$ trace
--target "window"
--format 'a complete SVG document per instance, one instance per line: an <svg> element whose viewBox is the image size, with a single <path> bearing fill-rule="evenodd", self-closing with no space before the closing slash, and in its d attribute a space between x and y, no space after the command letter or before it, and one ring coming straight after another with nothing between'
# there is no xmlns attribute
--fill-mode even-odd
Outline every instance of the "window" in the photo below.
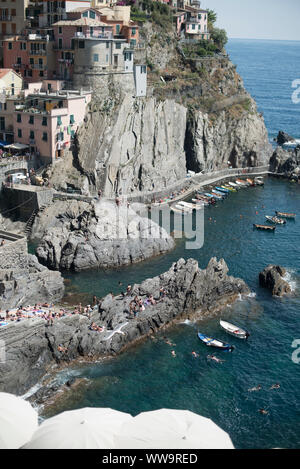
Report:
<svg viewBox="0 0 300 469"><path fill-rule="evenodd" d="M0 130L4 131L5 129L5 119L4 117L0 117Z"/></svg>
<svg viewBox="0 0 300 469"><path fill-rule="evenodd" d="M106 48L109 48L109 42L106 42Z"/></svg>
<svg viewBox="0 0 300 469"><path fill-rule="evenodd" d="M34 140L35 136L34 131L31 130L30 133L29 138L32 140Z"/></svg>
<svg viewBox="0 0 300 469"><path fill-rule="evenodd" d="M85 47L85 42L81 40L80 42L79 40L78 46L80 49L84 49Z"/></svg>
<svg viewBox="0 0 300 469"><path fill-rule="evenodd" d="M194 30L195 30L196 25L194 23L192 26L193 31Z"/></svg>
<svg viewBox="0 0 300 469"><path fill-rule="evenodd" d="M88 11L86 11L81 15L84 17L88 17Z"/></svg>
<svg viewBox="0 0 300 469"><path fill-rule="evenodd" d="M17 64L20 65L21 63L21 57L17 57Z"/></svg>
<svg viewBox="0 0 300 469"><path fill-rule="evenodd" d="M59 26L58 31L59 34L62 34L62 28L63 27Z"/></svg>
<svg viewBox="0 0 300 469"><path fill-rule="evenodd" d="M75 120L74 115L70 115L70 124L74 124L75 122Z"/></svg>
<svg viewBox="0 0 300 469"><path fill-rule="evenodd" d="M136 29L134 28L132 28L132 35L133 37L136 33Z"/></svg>
<svg viewBox="0 0 300 469"><path fill-rule="evenodd" d="M34 59L32 58L30 58L30 65L33 65L34 63Z"/></svg>
<svg viewBox="0 0 300 469"><path fill-rule="evenodd" d="M21 41L20 45L20 49L22 50L26 50L26 43L22 43Z"/></svg>
<svg viewBox="0 0 300 469"><path fill-rule="evenodd" d="M57 119L57 126L63 125L62 124L61 116L58 116Z"/></svg>
<svg viewBox="0 0 300 469"><path fill-rule="evenodd" d="M63 141L64 139L64 132L59 132L57 135L57 141Z"/></svg>
<svg viewBox="0 0 300 469"><path fill-rule="evenodd" d="M89 15L91 19L95 19L96 16L94 11L90 11L90 15Z"/></svg>
<svg viewBox="0 0 300 469"><path fill-rule="evenodd" d="M93 57L93 61L95 62L99 62L99 55L98 54L94 54Z"/></svg>
<svg viewBox="0 0 300 469"><path fill-rule="evenodd" d="M121 49L121 43L116 43L116 49Z"/></svg>
<svg viewBox="0 0 300 469"><path fill-rule="evenodd" d="M22 130L20 129L18 129L18 138L22 138Z"/></svg>
<svg viewBox="0 0 300 469"><path fill-rule="evenodd" d="M109 61L109 56L110 55L106 54L106 63L110 62Z"/></svg>
<svg viewBox="0 0 300 469"><path fill-rule="evenodd" d="M120 26L118 23L116 26L116 34L118 35L120 32Z"/></svg>
<svg viewBox="0 0 300 469"><path fill-rule="evenodd" d="M39 74L40 77L43 77L44 76L44 72L42 71L40 71Z"/></svg>
<svg viewBox="0 0 300 469"><path fill-rule="evenodd" d="M22 119L21 114L17 114L17 122L20 123L22 122Z"/></svg>
<svg viewBox="0 0 300 469"><path fill-rule="evenodd" d="M62 38L59 38L58 45L59 49L62 49Z"/></svg>
<svg viewBox="0 0 300 469"><path fill-rule="evenodd" d="M48 136L47 132L43 132L42 140L46 142L48 141Z"/></svg>
<svg viewBox="0 0 300 469"><path fill-rule="evenodd" d="M34 116L30 116L29 119L29 124L33 125L34 123Z"/></svg>
<svg viewBox="0 0 300 469"><path fill-rule="evenodd" d="M146 73L146 66L141 66L141 74L144 73Z"/></svg>
<svg viewBox="0 0 300 469"><path fill-rule="evenodd" d="M12 44L10 41L8 44L8 49L11 50L12 50L13 46L12 48Z"/></svg>
<svg viewBox="0 0 300 469"><path fill-rule="evenodd" d="M42 121L42 125L45 126L47 126L47 117L43 117Z"/></svg>

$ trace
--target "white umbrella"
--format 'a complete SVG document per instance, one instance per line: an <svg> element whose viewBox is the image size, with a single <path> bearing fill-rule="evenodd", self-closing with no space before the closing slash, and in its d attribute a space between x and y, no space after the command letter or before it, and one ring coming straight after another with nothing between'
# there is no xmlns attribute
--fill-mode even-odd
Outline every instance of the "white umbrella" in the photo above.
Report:
<svg viewBox="0 0 300 469"><path fill-rule="evenodd" d="M35 433L29 443L24 446L25 449L109 449L114 447L114 437L120 430L123 423L130 421L133 417L129 414L120 412L107 408L85 408L77 410L64 412L43 422L39 428Z"/></svg>
<svg viewBox="0 0 300 469"><path fill-rule="evenodd" d="M135 417L130 421L124 423L120 433L116 438L116 448L123 449L174 449L235 449L228 434L221 429L209 419L203 417L188 411L165 409L155 411L142 413Z"/></svg>
<svg viewBox="0 0 300 469"><path fill-rule="evenodd" d="M35 431L38 427L38 417L37 413L28 402L12 394L0 392L0 449L17 449L29 441Z"/></svg>

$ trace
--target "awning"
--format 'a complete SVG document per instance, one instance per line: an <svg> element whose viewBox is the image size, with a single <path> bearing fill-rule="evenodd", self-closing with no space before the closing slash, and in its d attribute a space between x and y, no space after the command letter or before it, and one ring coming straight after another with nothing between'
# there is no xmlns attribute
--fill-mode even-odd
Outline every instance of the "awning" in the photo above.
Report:
<svg viewBox="0 0 300 469"><path fill-rule="evenodd" d="M29 146L21 143L14 143L12 144L6 145L5 148L10 149L19 150L23 150L29 148Z"/></svg>
<svg viewBox="0 0 300 469"><path fill-rule="evenodd" d="M8 142L7 142L0 140L0 146L3 146L4 147L8 145Z"/></svg>

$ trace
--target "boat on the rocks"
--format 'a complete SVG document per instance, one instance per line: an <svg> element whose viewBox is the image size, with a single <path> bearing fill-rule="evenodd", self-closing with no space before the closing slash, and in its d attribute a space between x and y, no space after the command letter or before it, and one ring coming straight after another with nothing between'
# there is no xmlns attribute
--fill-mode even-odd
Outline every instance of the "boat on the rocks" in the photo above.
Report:
<svg viewBox="0 0 300 469"><path fill-rule="evenodd" d="M234 347L231 345L220 340L213 338L207 336L199 332L198 333L198 338L207 346L220 349L222 350L233 351Z"/></svg>
<svg viewBox="0 0 300 469"><path fill-rule="evenodd" d="M280 217L291 219L292 219L296 218L296 214L294 213L289 213L277 211L275 211L276 215Z"/></svg>
<svg viewBox="0 0 300 469"><path fill-rule="evenodd" d="M282 225L286 224L286 220L279 218L275 216L266 216L265 218L271 223L278 225Z"/></svg>
<svg viewBox="0 0 300 469"><path fill-rule="evenodd" d="M254 224L253 227L259 230L274 231L275 231L276 227L276 225L271 225Z"/></svg>
<svg viewBox="0 0 300 469"><path fill-rule="evenodd" d="M242 339L248 339L249 335L250 336L249 332L243 329L228 322L221 320L220 321L220 326L227 332L231 335L237 338Z"/></svg>

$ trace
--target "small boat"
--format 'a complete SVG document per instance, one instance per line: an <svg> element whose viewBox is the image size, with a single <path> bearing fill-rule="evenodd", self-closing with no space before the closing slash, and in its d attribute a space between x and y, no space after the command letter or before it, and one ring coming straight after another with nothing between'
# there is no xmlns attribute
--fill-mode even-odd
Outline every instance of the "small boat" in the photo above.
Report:
<svg viewBox="0 0 300 469"><path fill-rule="evenodd" d="M224 193L228 195L230 192L229 190L223 187L216 187L217 190Z"/></svg>
<svg viewBox="0 0 300 469"><path fill-rule="evenodd" d="M193 209L186 207L182 205L177 204L176 206L175 204L175 208L177 209L188 213L192 213Z"/></svg>
<svg viewBox="0 0 300 469"><path fill-rule="evenodd" d="M192 199L193 202L201 206L208 206L210 205L209 202L202 199Z"/></svg>
<svg viewBox="0 0 300 469"><path fill-rule="evenodd" d="M252 186L256 185L255 184L253 180L249 178L247 178L246 181Z"/></svg>
<svg viewBox="0 0 300 469"><path fill-rule="evenodd" d="M248 187L250 184L245 180L241 179L237 179L236 182L242 184L244 187Z"/></svg>
<svg viewBox="0 0 300 469"><path fill-rule="evenodd" d="M216 190L217 189L213 189L211 192L214 194L219 195L224 199L226 196L227 195L223 192L222 194L221 192Z"/></svg>
<svg viewBox="0 0 300 469"><path fill-rule="evenodd" d="M265 218L271 223L275 224L282 225L286 224L286 220L279 218L275 216L266 216Z"/></svg>
<svg viewBox="0 0 300 469"><path fill-rule="evenodd" d="M275 211L276 215L280 217L292 219L296 218L296 214L294 213L289 213L277 211Z"/></svg>
<svg viewBox="0 0 300 469"><path fill-rule="evenodd" d="M274 231L276 229L276 225L271 226L269 225L254 224L253 226L257 229L262 230L270 231Z"/></svg>
<svg viewBox="0 0 300 469"><path fill-rule="evenodd" d="M197 210L200 210L202 207L196 204L189 203L187 202L181 201L177 204L179 205L190 209L193 210L193 209Z"/></svg>
<svg viewBox="0 0 300 469"><path fill-rule="evenodd" d="M255 184L260 186L264 186L264 179L261 177L256 177L254 180L254 182Z"/></svg>
<svg viewBox="0 0 300 469"><path fill-rule="evenodd" d="M229 182L228 184L232 187L236 189L239 189L241 187L239 185L233 182Z"/></svg>
<svg viewBox="0 0 300 469"><path fill-rule="evenodd" d="M225 321L221 320L220 321L220 326L227 332L233 336L238 338L241 339L245 339L247 340L250 335L249 332L239 327Z"/></svg>
<svg viewBox="0 0 300 469"><path fill-rule="evenodd" d="M231 351L235 348L233 346L222 341L217 339L211 338L201 333L198 333L198 338L207 346L216 348L229 351Z"/></svg>
<svg viewBox="0 0 300 469"><path fill-rule="evenodd" d="M231 192L236 192L236 189L235 189L230 186L224 185L220 186L224 189L226 189L230 191Z"/></svg>

